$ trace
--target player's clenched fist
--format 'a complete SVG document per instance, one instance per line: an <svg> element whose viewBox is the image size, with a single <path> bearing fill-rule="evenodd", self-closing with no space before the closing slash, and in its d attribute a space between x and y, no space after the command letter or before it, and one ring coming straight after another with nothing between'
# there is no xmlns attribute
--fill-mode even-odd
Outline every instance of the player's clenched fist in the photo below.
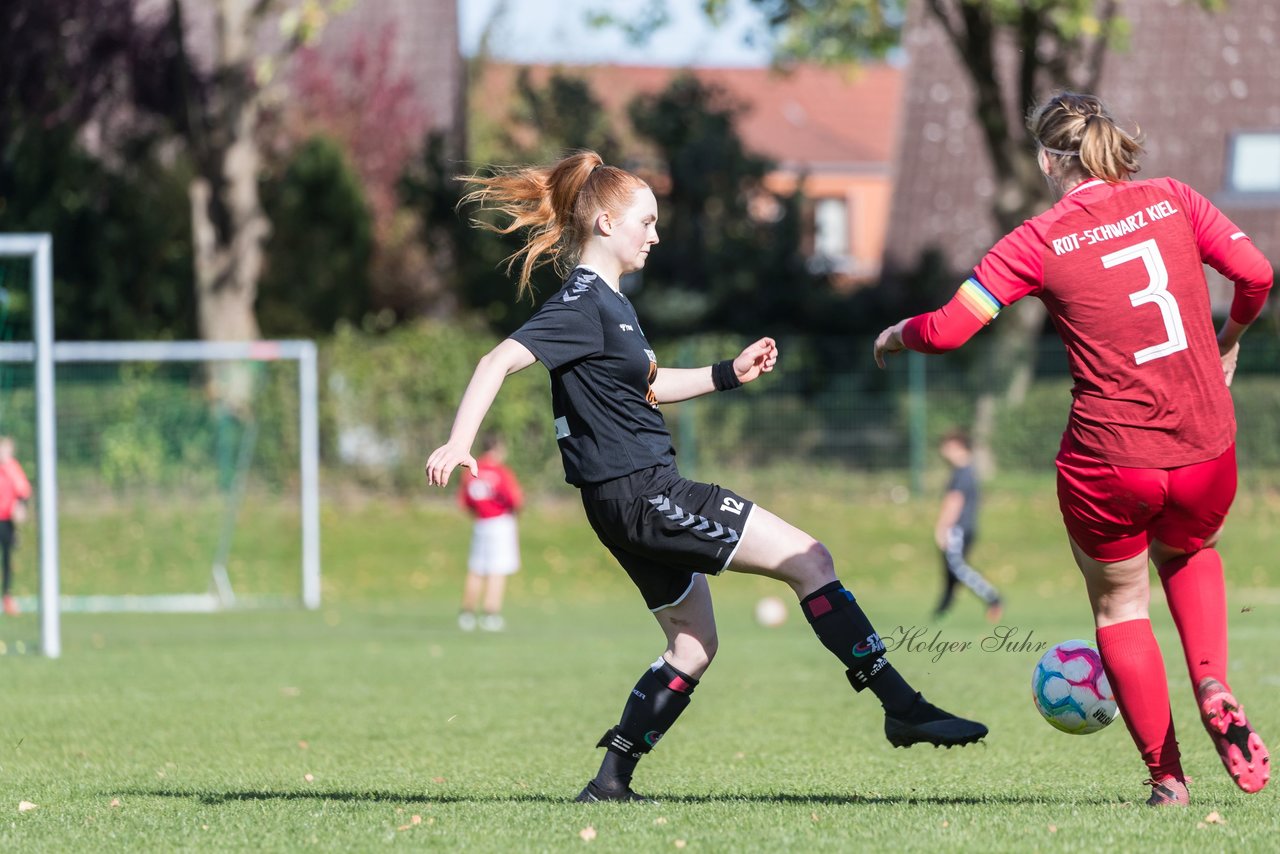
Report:
<svg viewBox="0 0 1280 854"><path fill-rule="evenodd" d="M778 357L778 349L775 340L769 337L763 337L744 349L734 361L733 365L734 371L740 381L744 383L750 382L758 377L761 373L772 372Z"/></svg>

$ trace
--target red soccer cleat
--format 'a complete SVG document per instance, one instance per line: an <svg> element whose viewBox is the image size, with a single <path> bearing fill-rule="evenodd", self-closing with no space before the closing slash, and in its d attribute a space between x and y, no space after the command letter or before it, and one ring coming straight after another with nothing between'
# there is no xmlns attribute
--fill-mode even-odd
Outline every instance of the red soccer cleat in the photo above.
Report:
<svg viewBox="0 0 1280 854"><path fill-rule="evenodd" d="M1167 776L1158 781L1149 779L1145 783L1152 786L1152 792L1146 803L1150 806L1176 806L1185 807L1189 805L1189 795L1186 780L1171 776Z"/></svg>
<svg viewBox="0 0 1280 854"><path fill-rule="evenodd" d="M20 611L15 599L10 595L3 595L3 612L9 616L15 616L19 615Z"/></svg>
<svg viewBox="0 0 1280 854"><path fill-rule="evenodd" d="M1226 687L1215 679L1203 679L1197 690L1203 722L1230 776L1245 793L1261 792L1269 780L1269 754L1259 735L1252 730L1239 703Z"/></svg>

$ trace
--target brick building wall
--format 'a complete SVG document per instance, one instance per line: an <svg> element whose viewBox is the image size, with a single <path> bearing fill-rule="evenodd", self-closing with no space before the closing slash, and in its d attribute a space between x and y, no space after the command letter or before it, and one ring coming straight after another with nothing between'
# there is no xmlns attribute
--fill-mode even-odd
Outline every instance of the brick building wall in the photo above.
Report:
<svg viewBox="0 0 1280 854"><path fill-rule="evenodd" d="M413 79L417 95L423 100L431 129L442 131L449 137L452 151L461 156L465 141L465 95L464 64L460 53L457 0L356 0L328 19L317 44L325 56L343 56L354 39L376 35L389 26L393 32L393 71ZM197 63L208 65L213 49L214 3L209 0L182 0L188 47ZM280 44L279 16L274 14L265 21L255 39L260 54L273 54ZM137 0L135 13L143 18L167 15L168 0ZM301 5L300 0L290 0L282 9Z"/></svg>

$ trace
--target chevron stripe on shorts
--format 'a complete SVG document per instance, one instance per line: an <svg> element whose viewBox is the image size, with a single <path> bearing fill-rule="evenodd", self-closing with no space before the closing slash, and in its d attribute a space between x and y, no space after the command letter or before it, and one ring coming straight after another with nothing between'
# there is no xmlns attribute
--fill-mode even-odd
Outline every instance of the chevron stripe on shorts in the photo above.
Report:
<svg viewBox="0 0 1280 854"><path fill-rule="evenodd" d="M736 543L740 536L740 532L698 514L686 511L672 501L668 496L659 495L647 499L652 508L669 520L705 539L730 544Z"/></svg>

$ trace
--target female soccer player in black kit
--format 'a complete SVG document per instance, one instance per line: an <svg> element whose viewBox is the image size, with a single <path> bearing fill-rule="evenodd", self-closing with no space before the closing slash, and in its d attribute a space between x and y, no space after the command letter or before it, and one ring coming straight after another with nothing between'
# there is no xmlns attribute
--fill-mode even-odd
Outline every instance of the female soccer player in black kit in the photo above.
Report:
<svg viewBox="0 0 1280 854"><path fill-rule="evenodd" d="M813 537L724 487L682 479L659 406L741 386L772 370L778 356L774 340L762 337L731 360L693 370L661 367L619 282L623 275L641 269L657 240L657 203L649 185L631 173L605 164L596 153L583 150L548 166L513 169L467 179L477 188L467 198L508 217L502 233L526 229L526 244L511 260L521 262L518 295L528 292L530 273L540 264L553 260L567 275L562 286L528 322L481 359L460 403L448 442L431 453L425 468L430 484L444 486L455 466L477 467L470 447L505 377L540 360L550 372L554 427L569 483L579 488L587 518L600 539L631 577L666 636L666 649L630 692L619 721L597 744L607 750L598 774L577 797L578 801L644 800L629 787L634 769L682 713L718 648L708 575L731 569L780 579L792 588L820 641L843 663L855 692L869 688L885 708L885 735L894 746L969 744L985 737L988 728L931 706L886 660L884 644L851 593L837 580L831 553Z"/></svg>

